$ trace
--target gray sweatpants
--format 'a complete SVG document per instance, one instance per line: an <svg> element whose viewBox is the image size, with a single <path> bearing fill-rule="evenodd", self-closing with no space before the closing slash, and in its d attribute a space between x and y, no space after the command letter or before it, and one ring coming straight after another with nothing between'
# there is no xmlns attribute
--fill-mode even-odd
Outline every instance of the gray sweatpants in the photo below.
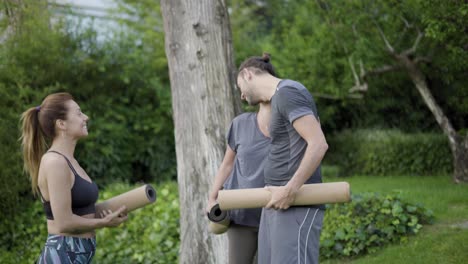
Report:
<svg viewBox="0 0 468 264"><path fill-rule="evenodd" d="M263 209L260 223L258 243L258 264L315 264L319 263L319 242L323 219L324 215L324 211L317 208L303 207L292 207L286 210Z"/></svg>

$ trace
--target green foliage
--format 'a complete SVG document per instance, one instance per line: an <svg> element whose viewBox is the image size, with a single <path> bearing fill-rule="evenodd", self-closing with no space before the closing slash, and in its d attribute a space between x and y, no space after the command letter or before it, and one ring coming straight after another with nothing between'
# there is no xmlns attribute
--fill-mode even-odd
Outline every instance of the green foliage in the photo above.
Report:
<svg viewBox="0 0 468 264"><path fill-rule="evenodd" d="M15 263L33 263L39 256L47 237L47 227L42 207L41 202L29 203L16 206L17 210L10 214L4 216L0 227L0 231L2 235L0 238L0 263L12 264Z"/></svg>
<svg viewBox="0 0 468 264"><path fill-rule="evenodd" d="M309 1L305 0L245 1L229 0L232 10L231 17L237 64L247 57L266 51L272 53L272 62L281 77L299 80L310 90L317 102L322 125L328 133L350 128L398 128L404 131L434 131L440 128L405 71L367 76L368 90L362 99L349 98L349 91L355 84L351 66L353 64L357 75L361 74L360 64L367 71L396 63L389 54L379 32L380 27L397 52L412 48L419 29L425 35L421 40L414 56L429 56L433 62L420 67L427 77L431 92L458 131L467 126L468 114L468 92L465 75L467 71L466 28L467 4L462 1L424 1L420 0L398 1L360 1Z"/></svg>
<svg viewBox="0 0 468 264"><path fill-rule="evenodd" d="M55 19L53 25L49 23L50 15L33 1L25 1L31 4L16 7L21 15L21 21L0 47L0 107L1 115L0 139L1 143L0 162L0 215L11 215L31 200L28 178L22 171L19 122L21 113L30 107L39 105L48 94L63 91L70 92L90 119L88 127L91 134L77 144L76 158L92 178L101 186L116 180L131 182L144 181L162 181L176 178L176 170L170 93L164 52L144 42L138 42L134 34L116 33L113 39L98 40L97 34L91 27ZM0 226L9 218L0 218Z"/></svg>
<svg viewBox="0 0 468 264"><path fill-rule="evenodd" d="M373 193L364 193L360 195L353 195L351 203L335 204L328 207L325 216L320 241L320 255L325 258L348 257L374 252L383 246L390 243L403 243L407 241L409 235L413 235L418 233L424 224L432 223L434 219L432 212L417 204L411 204L404 201L397 195L380 195Z"/></svg>
<svg viewBox="0 0 468 264"><path fill-rule="evenodd" d="M465 1L454 1L446 2L434 0L421 0L417 2L421 5L421 22L425 28L425 34L429 40L434 41L439 49L445 53L444 56L438 58L436 63L440 65L440 70L443 70L444 74L443 79L448 83L456 81L454 73L461 73L466 72L467 68L468 54L465 46L468 41L468 37L466 33L466 22L468 19L468 3Z"/></svg>
<svg viewBox="0 0 468 264"><path fill-rule="evenodd" d="M254 56L260 56L264 50L271 52L268 48L264 47L269 45L268 33L272 18L265 13L269 11L269 9L265 7L255 5L251 3L253 1L235 0L228 0L227 2L229 6L230 19L233 44L236 65L239 66L247 57Z"/></svg>
<svg viewBox="0 0 468 264"><path fill-rule="evenodd" d="M19 119L19 114L12 111L8 111L9 109L22 107L16 99L18 94L13 87L6 87L0 82L0 91L5 91L0 98L1 123L0 130L0 144L1 148L0 155L0 202L0 211L2 215L10 215L15 212L15 207L20 203L20 195L30 191L28 180L26 176L22 174L22 158L19 146L17 134L13 132L17 130ZM1 219L0 224L3 222Z"/></svg>
<svg viewBox="0 0 468 264"><path fill-rule="evenodd" d="M15 221L10 222L9 216L16 215L22 208L27 209L31 199L31 188L28 180L28 176L23 173L23 167L21 149L19 140L19 122L21 113L29 107L31 101L39 102L44 95L54 89L53 85L44 87L39 91L33 89L27 83L34 83L35 81L26 77L26 72L42 74L42 65L50 63L47 56L43 55L44 59L37 62L36 67L18 68L18 59L28 54L34 58L37 54L37 44L44 41L43 46L53 50L57 47L57 35L53 33L47 34L51 30L46 30L47 25L39 21L34 25L35 29L33 33L25 28L28 26L32 27L31 19L41 5L31 4L29 9L25 10L16 30L17 34L10 34L8 39L0 46L0 119L1 123L0 130L0 202L0 214L7 217L0 217L0 228L5 228L1 231L6 242L10 240L15 244L17 240L12 231ZM36 34L37 38L36 42L25 41L22 49L16 49L16 42L30 34ZM12 9L19 8L15 5L9 5ZM19 27L23 23L25 27ZM26 50L25 46L32 50ZM4 12L1 7L0 12ZM13 54L17 54L16 58Z"/></svg>
<svg viewBox="0 0 468 264"><path fill-rule="evenodd" d="M426 175L449 174L452 170L452 156L448 144L447 139L444 135L436 134L405 134L395 130L383 131L361 130L354 131L346 131L328 138L329 147L329 151L326 156L324 162L328 164L339 166L344 175L360 174L371 175Z"/></svg>
<svg viewBox="0 0 468 264"><path fill-rule="evenodd" d="M5 43L0 49L0 79L2 94L6 93L6 100L15 101L15 104L2 104L8 114L8 124L18 123L19 115L28 107L38 105L47 94L60 91L70 92L90 119L89 126L90 136L78 144L76 156L88 172L100 185L118 179L134 182L141 180L166 180L175 178L175 156L170 94L164 53L146 42L140 42L135 35L128 33L115 34L114 39L98 40L97 33L90 28L70 22L58 21L51 26L47 22L50 16L33 16L40 11L29 10L26 5L22 11L25 15L19 28ZM17 128L10 126L9 135L4 153L14 153L19 149ZM7 177L20 178L20 169L14 174ZM21 160L15 160L15 164L20 164Z"/></svg>
<svg viewBox="0 0 468 264"><path fill-rule="evenodd" d="M97 231L97 251L93 262L100 263L165 263L169 264L177 263L179 239L179 208L176 182L169 182L158 185L153 185L157 192L157 199L155 203L130 213L128 221L119 227L110 229L106 228ZM23 210L9 216L4 224L0 225L0 231L2 235L0 239L0 263L32 263L37 259L44 245L47 235L47 228L43 211L40 203L36 202L27 206ZM116 183L108 186L105 190L100 192L100 200L104 200L140 186Z"/></svg>

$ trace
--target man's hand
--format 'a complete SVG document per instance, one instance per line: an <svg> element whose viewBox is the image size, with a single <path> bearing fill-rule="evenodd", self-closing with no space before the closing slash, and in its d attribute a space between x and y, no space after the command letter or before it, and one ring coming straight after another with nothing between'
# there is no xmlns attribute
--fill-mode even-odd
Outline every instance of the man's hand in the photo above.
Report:
<svg viewBox="0 0 468 264"><path fill-rule="evenodd" d="M271 192L271 199L267 205L264 207L268 209L272 208L277 209L282 209L284 210L289 208L293 202L296 196L297 190L293 190L291 187L287 186L269 186L265 188Z"/></svg>

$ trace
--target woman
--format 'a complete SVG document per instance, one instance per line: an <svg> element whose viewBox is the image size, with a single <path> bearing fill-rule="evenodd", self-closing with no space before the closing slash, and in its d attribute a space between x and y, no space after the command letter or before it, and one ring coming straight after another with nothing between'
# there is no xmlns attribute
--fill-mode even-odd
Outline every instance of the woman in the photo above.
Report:
<svg viewBox="0 0 468 264"><path fill-rule="evenodd" d="M68 93L55 93L46 97L40 106L30 108L21 115L22 127L22 144L25 170L30 174L33 194L40 194L47 220L48 239L37 263L90 263L94 255L96 243L94 229L106 227L116 227L126 220L125 206L114 212L109 211L105 212L98 219L95 214L95 204L98 198L98 187L74 158L74 152L77 141L88 135L87 125L88 117L81 110L79 106Z"/></svg>
<svg viewBox="0 0 468 264"><path fill-rule="evenodd" d="M269 130L268 128L270 120L270 103L260 103L260 105L258 113L244 113L236 117L232 122L227 134L227 146L224 158L215 177L214 183L209 195L209 199L207 209L208 212L216 203L218 192L224 186L225 189L234 189L255 188L264 187L263 166L269 151L270 145ZM229 244L229 264L238 264L253 263L257 249L258 228L260 223L261 209L243 209L241 210L231 210L229 214L231 222L230 226L227 232ZM257 57L256 62L258 66L273 75L276 75L272 65L269 62L269 55L266 54L262 57ZM248 100L244 94L240 94L243 100Z"/></svg>

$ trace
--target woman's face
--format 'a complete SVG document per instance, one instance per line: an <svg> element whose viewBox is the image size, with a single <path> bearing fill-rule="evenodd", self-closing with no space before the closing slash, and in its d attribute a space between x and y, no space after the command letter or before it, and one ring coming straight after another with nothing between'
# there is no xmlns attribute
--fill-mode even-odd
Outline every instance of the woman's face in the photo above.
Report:
<svg viewBox="0 0 468 264"><path fill-rule="evenodd" d="M70 100L65 103L68 110L67 115L66 126L65 133L69 136L75 138L79 138L84 137L88 135L87 125L87 121L89 120L88 116L83 113L82 112L78 104L74 100Z"/></svg>

